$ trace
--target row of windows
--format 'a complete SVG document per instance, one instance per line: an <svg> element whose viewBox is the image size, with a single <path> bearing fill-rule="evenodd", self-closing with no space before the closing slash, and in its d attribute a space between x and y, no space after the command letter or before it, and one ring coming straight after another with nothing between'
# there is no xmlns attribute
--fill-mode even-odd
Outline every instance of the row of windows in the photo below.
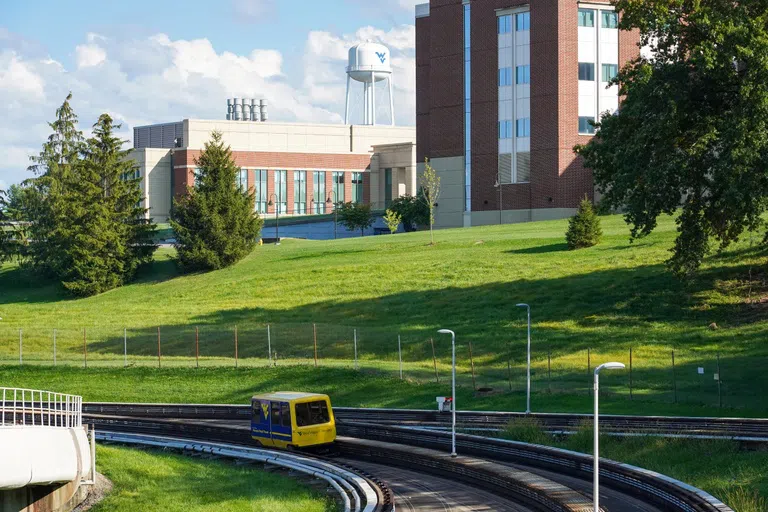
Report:
<svg viewBox="0 0 768 512"><path fill-rule="evenodd" d="M518 85L530 83L530 65L522 65L516 67L515 77L515 81ZM512 80L512 67L507 67L499 69L499 86L508 86L513 85Z"/></svg>
<svg viewBox="0 0 768 512"><path fill-rule="evenodd" d="M579 81L595 81L595 63L585 63L579 62ZM607 83L614 79L618 74L618 64L602 64L602 81Z"/></svg>
<svg viewBox="0 0 768 512"><path fill-rule="evenodd" d="M498 25L498 33L501 34L512 33L512 19L514 16L515 22L515 29L517 32L530 30L530 13L528 12L510 15L499 16L497 21Z"/></svg>
<svg viewBox="0 0 768 512"><path fill-rule="evenodd" d="M578 9L578 27L594 27L595 19L595 9ZM610 29L618 29L618 14L613 11L601 10L601 28Z"/></svg>
<svg viewBox="0 0 768 512"><path fill-rule="evenodd" d="M514 134L512 128L512 120L507 120L499 121L499 139L508 139L513 138L515 132L518 137L530 137L530 118L521 118L516 120Z"/></svg>
<svg viewBox="0 0 768 512"><path fill-rule="evenodd" d="M258 213L267 213L269 202L273 201L278 212L282 214L287 213L287 170L274 170L274 196L267 197L267 170L254 170L254 182L255 208ZM307 214L307 171L293 171L294 187L294 195L293 214ZM335 200L333 197L326 197L325 178L325 171L313 171L313 213L325 213L327 199ZM333 171L332 177L333 187L333 195L339 203L344 201L345 193L344 172ZM363 202L363 172L353 172L351 182L352 202ZM249 170L240 168L236 176L236 184L242 190L247 190L249 186Z"/></svg>

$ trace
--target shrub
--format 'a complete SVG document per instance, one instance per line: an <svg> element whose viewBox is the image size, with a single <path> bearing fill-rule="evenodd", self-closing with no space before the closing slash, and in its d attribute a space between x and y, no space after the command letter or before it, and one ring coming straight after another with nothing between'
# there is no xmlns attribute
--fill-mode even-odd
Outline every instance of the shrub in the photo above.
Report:
<svg viewBox="0 0 768 512"><path fill-rule="evenodd" d="M392 234L396 233L402 220L402 216L395 212L390 209L387 209L384 216L384 220L391 233Z"/></svg>
<svg viewBox="0 0 768 512"><path fill-rule="evenodd" d="M411 232L416 230L416 226L429 224L429 208L427 202L423 199L423 190L420 190L418 196L404 195L392 201L389 210L401 216L403 227L406 232Z"/></svg>
<svg viewBox="0 0 768 512"><path fill-rule="evenodd" d="M591 202L585 197L581 202L578 211L576 215L570 219L566 237L568 248L571 250L590 247L597 245L600 241L602 234L599 217L597 215Z"/></svg>
<svg viewBox="0 0 768 512"><path fill-rule="evenodd" d="M364 230L368 228L373 224L374 220L370 204L348 202L336 206L340 223L350 230L360 229L362 236L364 236Z"/></svg>

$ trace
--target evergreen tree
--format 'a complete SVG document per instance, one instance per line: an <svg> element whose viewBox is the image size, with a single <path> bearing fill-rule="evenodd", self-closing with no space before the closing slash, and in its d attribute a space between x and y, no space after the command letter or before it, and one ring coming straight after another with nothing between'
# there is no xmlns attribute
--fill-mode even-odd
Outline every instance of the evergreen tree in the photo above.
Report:
<svg viewBox="0 0 768 512"><path fill-rule="evenodd" d="M177 260L184 271L203 271L220 269L238 262L253 250L264 222L255 212L255 194L249 190L243 191L236 184L238 168L233 160L231 148L223 144L221 132L213 132L211 141L206 143L203 151L195 161L197 168L195 186L181 199L175 200L170 221L176 237Z"/></svg>
<svg viewBox="0 0 768 512"><path fill-rule="evenodd" d="M571 250L590 247L598 244L602 236L602 232L599 218L596 213L590 200L585 197L580 204L577 214L569 220L569 226L566 235L567 246Z"/></svg>
<svg viewBox="0 0 768 512"><path fill-rule="evenodd" d="M94 126L93 136L89 138L83 151L83 158L72 174L65 182L67 191L62 200L67 226L66 231L71 238L71 243L64 249L69 266L62 269L59 275L64 287L73 294L81 296L90 296L118 287L131 279L140 265L151 262L156 247L152 240L154 225L144 219L147 210L140 206L141 192L138 179L135 175L135 163L128 158L128 151L122 149L124 142L113 134L116 127L108 114L103 114Z"/></svg>
<svg viewBox="0 0 768 512"><path fill-rule="evenodd" d="M72 263L68 258L68 248L74 241L68 229L70 225L66 218L64 199L68 192L68 185L74 182L75 169L80 162L80 155L84 147L82 134L77 128L77 118L70 104L71 92L56 113L56 120L49 125L53 131L44 145L39 155L30 158L32 165L27 169L35 174L35 178L28 180L29 194L28 214L31 223L29 229L29 255L32 266L45 273L54 276L61 275L64 270L71 267Z"/></svg>
<svg viewBox="0 0 768 512"><path fill-rule="evenodd" d="M11 238L12 228L7 211L6 191L0 190L0 264L12 256L11 244L12 240Z"/></svg>

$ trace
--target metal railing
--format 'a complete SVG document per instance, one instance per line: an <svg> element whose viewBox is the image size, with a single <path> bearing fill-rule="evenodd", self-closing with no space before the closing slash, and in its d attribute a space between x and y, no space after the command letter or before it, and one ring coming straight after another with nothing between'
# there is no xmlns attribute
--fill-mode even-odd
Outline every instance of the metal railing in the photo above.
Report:
<svg viewBox="0 0 768 512"><path fill-rule="evenodd" d="M78 396L46 391L17 388L0 388L0 427L37 426L72 428L82 427L82 397Z"/></svg>

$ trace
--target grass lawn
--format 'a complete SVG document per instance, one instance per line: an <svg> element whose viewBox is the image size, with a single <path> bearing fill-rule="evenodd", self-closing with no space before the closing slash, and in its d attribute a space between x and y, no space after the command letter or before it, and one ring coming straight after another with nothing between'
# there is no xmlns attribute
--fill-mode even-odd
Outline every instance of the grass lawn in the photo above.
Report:
<svg viewBox="0 0 768 512"><path fill-rule="evenodd" d="M604 390L617 395L635 412L685 411L670 405L673 401L710 408L722 401L726 414L766 414L768 403L761 399L768 390L768 307L764 259L757 236L708 259L696 280L683 285L663 267L676 234L673 218L661 219L659 230L648 238L630 245L627 228L620 216L603 217L604 242L595 248L568 252L564 244L565 220L435 232L436 246L428 246L428 232L332 241L287 241L280 246L263 246L239 264L223 271L179 277L168 249L159 251L153 267L144 271L135 284L89 299L71 300L56 286L35 281L8 264L0 272L0 362L19 363L19 328L22 332L24 364L51 364L54 328L57 336L59 365L84 365L83 337L87 343L89 366L122 367L125 331L131 365L157 366L158 326L162 343L162 367L194 366L196 326L203 366L233 366L235 326L238 334L239 363L260 375L266 365L268 323L272 350L278 353L278 367L293 363L313 364L315 328L320 366L346 372L352 365L356 328L361 366L367 371L399 375L397 340L400 335L405 377L421 384L434 379L430 338L434 338L438 370L443 380L449 375L450 345L445 335L435 338L438 327L456 330L460 384L472 385L468 345L472 344L477 385L515 393L486 400L497 404L518 403L525 376L525 315L516 302L529 302L533 309L533 380L540 411L570 404L578 409L588 401L591 368L607 360L628 361L633 348L633 403L628 403L630 372L613 372L602 377ZM385 383L388 388L373 396L386 396L392 381L375 376L370 387ZM306 382L282 379L272 384L290 388ZM722 376L719 400L715 374ZM319 383L324 374L308 372Z"/></svg>
<svg viewBox="0 0 768 512"><path fill-rule="evenodd" d="M207 461L177 455L100 445L97 449L97 463L99 471L112 480L114 487L111 493L95 507L93 511L127 512L156 510L186 512L240 511L281 512L327 512L335 509L332 500L320 493L309 488L307 483L295 480L281 473L273 473L249 467L239 467L225 462Z"/></svg>
<svg viewBox="0 0 768 512"><path fill-rule="evenodd" d="M768 453L764 451L741 451L737 442L723 441L672 439L653 437L628 437L600 436L600 456L659 472L700 488L721 499L737 512L765 512L768 508ZM560 439L556 439L543 432L534 423L523 421L512 423L502 437L521 441L554 446L589 454L593 453L593 431L587 426L574 435Z"/></svg>

